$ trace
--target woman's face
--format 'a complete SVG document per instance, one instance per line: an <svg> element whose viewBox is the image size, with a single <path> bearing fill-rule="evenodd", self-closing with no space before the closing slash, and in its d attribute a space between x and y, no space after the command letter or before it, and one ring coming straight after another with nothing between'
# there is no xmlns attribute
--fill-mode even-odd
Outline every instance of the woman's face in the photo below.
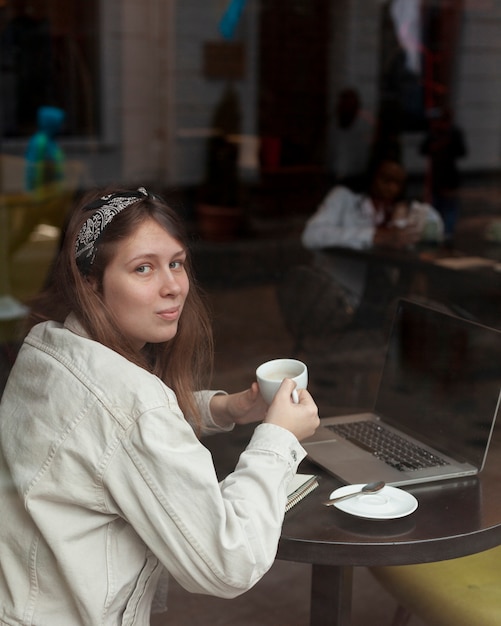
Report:
<svg viewBox="0 0 501 626"><path fill-rule="evenodd" d="M396 200L402 191L406 177L404 169L396 162L387 161L382 163L374 178L371 191L371 195L375 200L386 204L390 204Z"/></svg>
<svg viewBox="0 0 501 626"><path fill-rule="evenodd" d="M103 298L107 306L113 313L120 328L138 350L148 343L156 343L168 341L176 335L179 321L189 289L189 280L185 268L186 252L182 245L153 219L147 219L140 226L135 233L118 244L114 255L103 273Z"/></svg>

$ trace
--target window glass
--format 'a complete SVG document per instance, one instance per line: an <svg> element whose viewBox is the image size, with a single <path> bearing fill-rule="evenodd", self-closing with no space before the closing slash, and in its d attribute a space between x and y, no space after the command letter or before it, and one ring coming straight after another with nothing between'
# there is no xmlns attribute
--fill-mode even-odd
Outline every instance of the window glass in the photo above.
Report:
<svg viewBox="0 0 501 626"><path fill-rule="evenodd" d="M63 131L66 136L77 136L97 131L99 127L98 112L98 56L99 50L96 0L81 2L61 0L6 0L0 8L1 63L0 68L0 79L3 86L2 133L4 137L27 137L35 130L37 109L42 105L60 106L67 114Z"/></svg>
<svg viewBox="0 0 501 626"><path fill-rule="evenodd" d="M0 217L0 292L23 304L46 284L70 209L87 189L115 185L135 188L143 185L167 197L182 215L193 238L197 275L203 284L220 287L263 283L277 288L292 265L315 265L323 254L305 242L305 228L332 190L338 187L362 215L344 208L352 224L334 241L326 224L320 230L323 246L341 248L350 271L334 281L335 300L344 302L341 320L364 299L369 300L358 320L370 325L392 316L389 307L397 295L419 295L494 326L499 324L499 264L501 260L501 46L501 0L182 0L0 0ZM427 225L424 240L403 245L408 259L449 259L448 273L389 266L388 272L358 272L351 256L383 249L373 244L381 226L408 224L410 212L391 218L370 204L368 177L381 157L396 159L403 170L388 171L378 184L389 188L398 180L406 181L397 196L399 206L430 206L438 222ZM49 139L40 127L40 112L53 124ZM331 345L318 331L319 348ZM421 207L411 219L425 219ZM325 270L341 263L330 258Z"/></svg>

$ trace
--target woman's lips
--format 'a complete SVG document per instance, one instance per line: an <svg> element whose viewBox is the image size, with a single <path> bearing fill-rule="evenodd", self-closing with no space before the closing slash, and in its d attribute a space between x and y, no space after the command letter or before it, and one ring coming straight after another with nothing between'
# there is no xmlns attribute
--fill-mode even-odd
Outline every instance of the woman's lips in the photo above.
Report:
<svg viewBox="0 0 501 626"><path fill-rule="evenodd" d="M172 321L177 320L180 314L180 308L181 310L180 306L168 309L157 312L157 316L167 321Z"/></svg>

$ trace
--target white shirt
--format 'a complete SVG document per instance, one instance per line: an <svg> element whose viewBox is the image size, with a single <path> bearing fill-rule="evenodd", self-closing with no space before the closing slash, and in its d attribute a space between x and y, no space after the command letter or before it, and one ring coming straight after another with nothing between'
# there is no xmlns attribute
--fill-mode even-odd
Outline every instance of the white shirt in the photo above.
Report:
<svg viewBox="0 0 501 626"><path fill-rule="evenodd" d="M373 244L374 235L380 219L370 198L364 195L355 193L343 186L336 186L326 196L315 213L307 222L302 235L302 243L306 248L316 251L335 246L357 249L370 248ZM326 255L318 254L319 261L346 290L351 304L355 306L359 303L365 287L366 265L364 261L337 258L334 260ZM437 239L443 236L443 223L437 211L429 205L419 204L425 214L421 229L422 234L433 225Z"/></svg>

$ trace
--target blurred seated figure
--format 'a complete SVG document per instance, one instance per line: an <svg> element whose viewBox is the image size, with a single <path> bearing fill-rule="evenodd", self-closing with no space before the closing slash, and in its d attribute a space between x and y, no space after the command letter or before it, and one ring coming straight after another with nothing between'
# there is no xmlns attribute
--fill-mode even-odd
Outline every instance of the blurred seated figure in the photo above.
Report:
<svg viewBox="0 0 501 626"><path fill-rule="evenodd" d="M344 291L347 302L354 312L354 321L359 325L378 325L389 303L397 296L398 274L395 270L373 268L360 259L343 258L322 252L323 249L336 246L357 249L384 247L400 250L409 249L421 240L438 242L443 237L443 224L440 216L432 206L414 201L410 203L404 199L406 173L400 162L385 157L370 169L367 179L366 192L356 193L342 185L335 186L324 199L315 213L308 221L302 234L302 242L305 247L316 252L316 262L325 269Z"/></svg>
<svg viewBox="0 0 501 626"><path fill-rule="evenodd" d="M43 106L37 110L37 132L30 138L26 153L26 190L31 191L38 191L49 185L62 183L64 179L64 154L56 140L56 136L60 133L65 117L64 111L60 108L49 106Z"/></svg>
<svg viewBox="0 0 501 626"><path fill-rule="evenodd" d="M429 172L432 201L444 220L445 234L446 238L453 237L459 214L460 205L458 192L461 181L461 175L457 161L467 156L467 147L463 131L454 121L452 110L447 107L430 112L430 121L428 131L420 146L421 155L428 156L430 168Z"/></svg>
<svg viewBox="0 0 501 626"><path fill-rule="evenodd" d="M363 108L359 92L353 88L346 88L339 91L335 113L335 125L333 131L331 154L331 165L336 183L344 185L352 189L359 189L365 175L374 138L374 121L370 113Z"/></svg>

